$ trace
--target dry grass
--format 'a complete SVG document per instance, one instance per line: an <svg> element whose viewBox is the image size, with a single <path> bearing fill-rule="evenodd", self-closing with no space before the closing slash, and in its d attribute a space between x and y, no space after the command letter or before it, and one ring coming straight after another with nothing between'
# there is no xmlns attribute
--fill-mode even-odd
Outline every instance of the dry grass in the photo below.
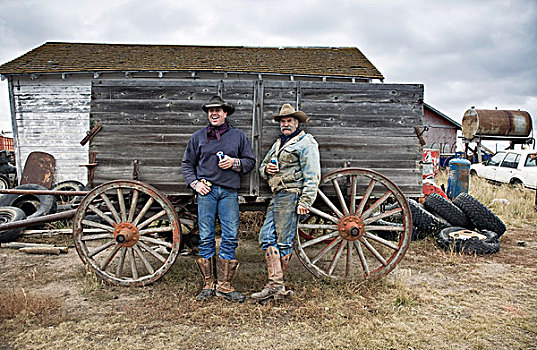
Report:
<svg viewBox="0 0 537 350"><path fill-rule="evenodd" d="M474 256L441 251L432 239L412 242L406 256L393 272L381 279L361 281L316 280L303 268L297 259L292 260L286 285L296 293L291 298L280 302L232 304L219 299L206 303L195 302L193 296L202 284L193 257L179 257L169 272L153 285L140 288L123 288L106 285L85 269L74 251L59 257L26 256L14 251L0 250L0 285L9 285L13 289L0 295L0 349L101 349L184 349L449 349L536 349L537 327L537 242L534 228L537 215L525 206L532 208L533 197L526 198L510 187L493 185L472 179L471 194L487 205L495 198L507 198L511 205L490 208L506 222L508 230L501 239L501 251L491 256ZM263 254L258 247L255 233L259 230L263 213L241 213L241 242L237 253L242 265L234 285L242 292L248 294L261 289L266 281ZM526 201L517 209L517 201Z"/></svg>

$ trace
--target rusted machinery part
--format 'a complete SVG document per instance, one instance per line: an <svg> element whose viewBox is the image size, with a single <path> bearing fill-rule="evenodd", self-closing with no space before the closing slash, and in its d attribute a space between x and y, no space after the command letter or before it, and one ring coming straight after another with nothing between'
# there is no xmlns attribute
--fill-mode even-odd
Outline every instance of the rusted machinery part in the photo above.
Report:
<svg viewBox="0 0 537 350"><path fill-rule="evenodd" d="M317 201L311 209L309 215L299 222L295 246L299 260L315 276L320 278L324 277L354 279L377 277L388 274L403 258L410 243L412 232L412 222L410 208L402 191L386 177L372 170L357 168L346 168L327 173L321 180ZM386 235L381 235L377 233L385 231Z"/></svg>
<svg viewBox="0 0 537 350"><path fill-rule="evenodd" d="M68 210L63 212L32 218L28 218L23 220L10 222L4 224L0 224L0 231L10 230L11 229L20 228L49 223L60 220L64 220L73 218L77 210L78 209Z"/></svg>
<svg viewBox="0 0 537 350"><path fill-rule="evenodd" d="M31 190L11 189L0 189L0 194L13 194L36 195L43 195L66 196L83 196L87 195L90 191L65 191L43 190Z"/></svg>
<svg viewBox="0 0 537 350"><path fill-rule="evenodd" d="M178 255L181 238L181 226L178 216L168 199L152 186L134 180L118 180L103 184L93 189L87 196L82 199L73 221L73 237L78 254L84 263L99 277L109 283L122 286L141 286L155 282L169 270ZM95 228L102 229L102 232L95 233ZM164 239L171 234L172 241ZM99 222L93 220L99 216Z"/></svg>

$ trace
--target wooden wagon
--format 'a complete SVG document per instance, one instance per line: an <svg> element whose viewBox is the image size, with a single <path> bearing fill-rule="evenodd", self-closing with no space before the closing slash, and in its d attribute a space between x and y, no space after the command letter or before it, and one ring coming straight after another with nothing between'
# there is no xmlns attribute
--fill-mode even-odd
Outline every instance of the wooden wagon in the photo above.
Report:
<svg viewBox="0 0 537 350"><path fill-rule="evenodd" d="M180 164L185 147L192 133L207 124L207 117L200 106L216 93L235 105L236 111L227 121L244 131L250 139L257 161L261 160L279 134L279 126L271 119L283 103L291 103L313 119L302 128L314 135L320 146L322 177L317 199L308 215L301 217L295 241L296 256L316 277L353 278L373 277L389 273L403 257L409 245L412 229L411 216L406 197L419 197L422 191L421 146L413 128L423 122L423 86L418 84L380 84L253 80L121 80L93 80L90 120L95 133L91 135L89 177L92 190L81 200L73 220L73 231L76 248L82 260L100 277L108 282L125 286L138 286L154 282L168 271L178 256L181 236L197 231L196 198L181 176ZM268 186L261 181L257 170L242 178L239 194L241 210L264 210L271 195Z"/></svg>

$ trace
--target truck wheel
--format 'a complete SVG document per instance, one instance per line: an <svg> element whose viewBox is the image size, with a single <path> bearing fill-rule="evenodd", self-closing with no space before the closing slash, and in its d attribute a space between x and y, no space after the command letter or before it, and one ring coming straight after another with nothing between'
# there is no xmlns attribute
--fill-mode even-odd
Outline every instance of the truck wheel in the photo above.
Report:
<svg viewBox="0 0 537 350"><path fill-rule="evenodd" d="M500 244L496 233L488 230L473 231L460 227L449 227L441 231L438 236L437 243L441 248L447 251L460 252L468 254L479 254L477 255L492 254L498 252L500 248Z"/></svg>
<svg viewBox="0 0 537 350"><path fill-rule="evenodd" d="M16 207L5 206L0 208L0 224L4 224L25 219L26 217L25 213L20 209ZM22 228L15 228L10 230L0 231L0 243L10 242L18 238L20 232L21 232Z"/></svg>
<svg viewBox="0 0 537 350"><path fill-rule="evenodd" d="M441 218L436 216L429 212L419 203L412 199L408 199L409 206L412 213L412 220L414 228L416 228L418 233L420 234L416 234L416 238L422 237L424 233L429 236L435 236L443 229L447 227L451 226L447 221Z"/></svg>
<svg viewBox="0 0 537 350"><path fill-rule="evenodd" d="M473 225L471 221L464 212L450 201L439 195L433 192L425 201L424 206L430 212L439 216L444 219L448 222L453 226L457 226L464 227L468 229L473 229Z"/></svg>
<svg viewBox="0 0 537 350"><path fill-rule="evenodd" d="M471 220L477 229L484 230L488 230L496 233L500 238L506 230L505 224L489 209L475 198L466 193L460 193L452 202L463 211Z"/></svg>

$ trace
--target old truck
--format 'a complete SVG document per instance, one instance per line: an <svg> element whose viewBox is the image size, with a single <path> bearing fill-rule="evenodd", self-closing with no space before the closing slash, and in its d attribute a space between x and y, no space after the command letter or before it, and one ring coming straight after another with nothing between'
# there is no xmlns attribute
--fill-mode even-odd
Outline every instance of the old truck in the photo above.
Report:
<svg viewBox="0 0 537 350"><path fill-rule="evenodd" d="M414 127L422 125L423 109L423 86L419 84L332 83L323 81L274 81L258 79L194 80L94 79L91 86L90 135L88 174L90 189L73 212L73 232L76 249L84 263L105 281L122 286L138 286L154 282L168 271L178 256L181 237L197 231L196 198L181 176L180 163L186 145L192 133L208 123L200 106L215 94L236 105L236 111L227 121L245 132L251 141L257 161L261 160L280 132L272 117L283 103L291 103L295 108L305 111L312 120L302 128L314 135L320 146L322 178L316 202L308 215L301 217L295 241L297 256L304 266L317 277L367 278L387 274L400 262L409 246L412 228L410 209L406 198L420 196L422 191L421 146ZM271 195L268 186L261 181L257 170L242 178L239 194L241 210L264 210Z"/></svg>

